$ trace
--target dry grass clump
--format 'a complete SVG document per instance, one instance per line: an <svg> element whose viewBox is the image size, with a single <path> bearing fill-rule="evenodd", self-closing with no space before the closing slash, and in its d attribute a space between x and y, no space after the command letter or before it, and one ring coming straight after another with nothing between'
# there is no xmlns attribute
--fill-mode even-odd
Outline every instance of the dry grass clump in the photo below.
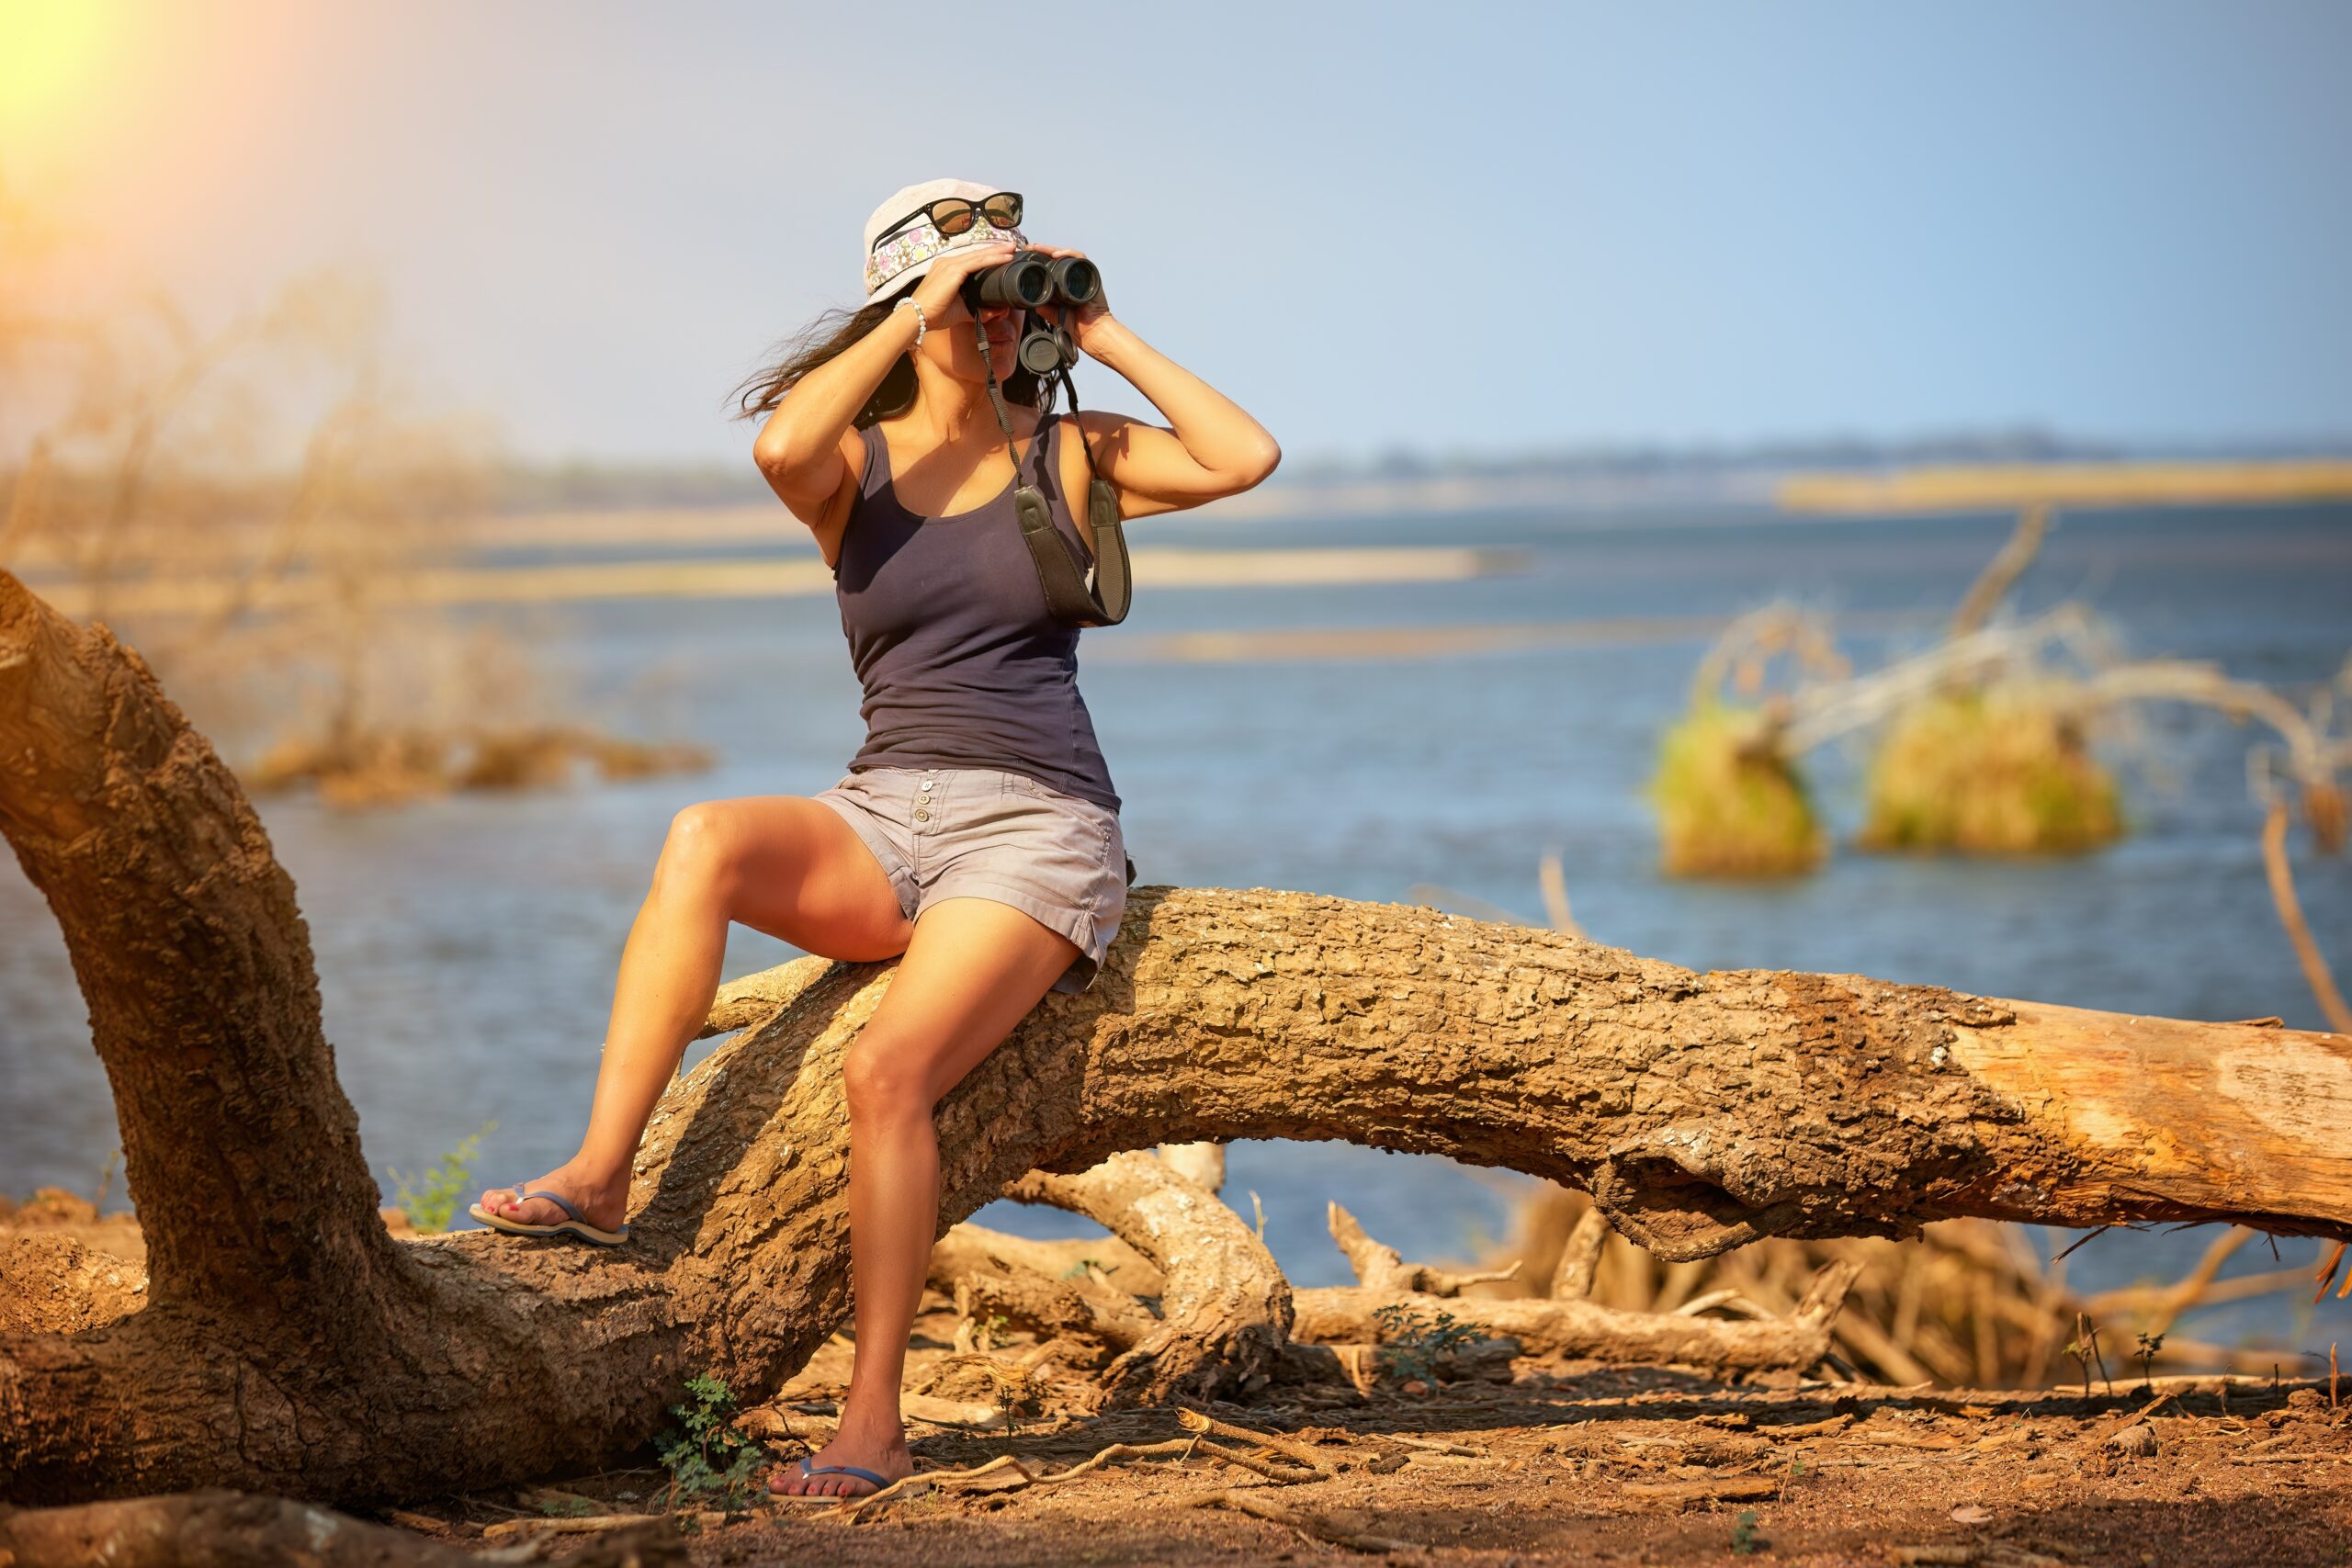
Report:
<svg viewBox="0 0 2352 1568"><path fill-rule="evenodd" d="M1935 697L1904 710L1892 723L1868 771L1867 818L1856 840L1860 848L2001 854L2071 853L2098 848L2125 831L2115 781L2088 752L2075 708L2061 700L2056 688L2037 682L2010 682Z"/></svg>
<svg viewBox="0 0 2352 1568"><path fill-rule="evenodd" d="M1669 875L1766 876L1802 874L1818 866L1826 850L1826 837L1814 811L1804 782L1792 761L1771 747L1754 744L1760 728L1757 712L1702 699L1661 740L1659 762L1647 792L1660 817L1662 868Z"/></svg>

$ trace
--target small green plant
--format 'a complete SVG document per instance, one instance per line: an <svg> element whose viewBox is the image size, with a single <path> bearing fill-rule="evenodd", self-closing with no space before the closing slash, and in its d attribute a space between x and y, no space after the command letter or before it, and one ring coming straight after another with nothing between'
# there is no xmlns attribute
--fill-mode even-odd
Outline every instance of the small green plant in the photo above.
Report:
<svg viewBox="0 0 2352 1568"><path fill-rule="evenodd" d="M1758 1534L1758 1515L1753 1509L1743 1510L1737 1515L1731 1539L1731 1551L1736 1555L1751 1555L1764 1543Z"/></svg>
<svg viewBox="0 0 2352 1568"><path fill-rule="evenodd" d="M2092 1398L2090 1371L2095 1359L2098 1366L2101 1381L2108 1383L2109 1394L2113 1393L2098 1341L2099 1329L2086 1314L2077 1313L2077 1333L2064 1348L2064 1354L2076 1361L2081 1369L2084 1384L2084 1398Z"/></svg>
<svg viewBox="0 0 2352 1568"><path fill-rule="evenodd" d="M1435 1361L1483 1337L1476 1329L1464 1325L1442 1309L1427 1317L1417 1308L1391 1303L1374 1310L1374 1315L1383 1330L1383 1350L1401 1380L1435 1383Z"/></svg>
<svg viewBox="0 0 2352 1568"><path fill-rule="evenodd" d="M539 1504L543 1514L557 1517L583 1517L596 1513L596 1506L588 1499L573 1495L544 1497Z"/></svg>
<svg viewBox="0 0 2352 1568"><path fill-rule="evenodd" d="M2082 1369L2082 1396L2086 1400L2091 1394L2091 1368L2087 1361L2098 1361L2098 1380L2108 1385L2108 1394L2114 1395L2114 1380L2108 1378L2108 1358L2098 1348L2098 1324L2094 1324L2088 1312L2077 1312L2075 1315L2075 1344L2087 1359Z"/></svg>
<svg viewBox="0 0 2352 1568"><path fill-rule="evenodd" d="M435 1234L447 1231L458 1210L459 1200L469 1184L481 1140L497 1128L496 1122L488 1122L435 1163L421 1179L404 1175L393 1168L387 1167L388 1175L397 1185L395 1203L405 1212L412 1224L421 1233ZM411 1184L421 1179L421 1190Z"/></svg>
<svg viewBox="0 0 2352 1568"><path fill-rule="evenodd" d="M2091 1397L2089 1368L2089 1351L2082 1339L2078 1337L2070 1341L2064 1348L2064 1354L2077 1363L2084 1383L2083 1397L2086 1399Z"/></svg>
<svg viewBox="0 0 2352 1568"><path fill-rule="evenodd" d="M2152 1377L2154 1357L2161 1351L2165 1337L2163 1332L2151 1336L2142 1331L2137 1337L2138 1349L2134 1357L2142 1361L2143 1381L2142 1391L2143 1394L2153 1392Z"/></svg>
<svg viewBox="0 0 2352 1568"><path fill-rule="evenodd" d="M760 1446L735 1427L736 1400L727 1383L718 1377L699 1376L686 1381L687 1403L670 1407L682 1425L656 1444L660 1460L671 1475L665 1506L673 1509L683 1504L715 1505L723 1513L747 1511L753 1497L754 1475L765 1459Z"/></svg>

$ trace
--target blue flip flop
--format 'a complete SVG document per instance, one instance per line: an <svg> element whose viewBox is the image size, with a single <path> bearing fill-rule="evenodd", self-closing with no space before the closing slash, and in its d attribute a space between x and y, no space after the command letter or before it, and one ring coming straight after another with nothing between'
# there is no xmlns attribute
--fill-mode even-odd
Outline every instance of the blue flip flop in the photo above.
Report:
<svg viewBox="0 0 2352 1568"><path fill-rule="evenodd" d="M616 1231L607 1231L586 1221L572 1203L555 1192L546 1190L526 1191L516 1183L517 1202L533 1198L543 1198L554 1203L570 1217L552 1225L536 1225L516 1222L485 1210L479 1202L469 1205L469 1213L486 1225L511 1234L533 1236L575 1235L598 1246L616 1246L627 1240L630 1230L625 1224Z"/></svg>
<svg viewBox="0 0 2352 1568"><path fill-rule="evenodd" d="M809 1456L803 1456L798 1462L800 1474L804 1477L832 1473L851 1474L872 1483L877 1493L895 1483L869 1470L849 1465L831 1465L811 1468ZM845 1496L834 1495L779 1493L770 1489L770 1501L781 1503L819 1503L834 1504L858 1501L873 1493Z"/></svg>

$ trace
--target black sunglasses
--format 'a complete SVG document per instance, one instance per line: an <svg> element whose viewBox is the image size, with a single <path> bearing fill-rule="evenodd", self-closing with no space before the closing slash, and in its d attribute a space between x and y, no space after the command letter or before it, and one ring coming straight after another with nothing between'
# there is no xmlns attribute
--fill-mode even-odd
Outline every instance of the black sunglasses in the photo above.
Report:
<svg viewBox="0 0 2352 1568"><path fill-rule="evenodd" d="M919 220L928 219L942 235L952 237L968 231L978 217L985 216L993 228L1007 229L1017 227L1023 213L1023 197L1018 193L999 191L976 204L966 197L951 197L939 198L907 215L879 235L869 249L878 249L883 243Z"/></svg>

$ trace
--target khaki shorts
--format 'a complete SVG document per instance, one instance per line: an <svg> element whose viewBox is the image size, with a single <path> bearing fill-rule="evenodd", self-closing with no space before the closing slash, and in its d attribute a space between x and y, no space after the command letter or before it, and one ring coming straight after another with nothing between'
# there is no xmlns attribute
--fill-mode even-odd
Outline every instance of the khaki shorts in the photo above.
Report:
<svg viewBox="0 0 2352 1568"><path fill-rule="evenodd" d="M855 770L814 796L843 817L888 874L910 921L932 904L949 897L980 897L1018 908L1078 945L1081 952L1050 988L1069 993L1089 990L1124 916L1126 888L1135 876L1115 811L1059 792L1023 773L978 768L921 769L884 766Z"/></svg>

